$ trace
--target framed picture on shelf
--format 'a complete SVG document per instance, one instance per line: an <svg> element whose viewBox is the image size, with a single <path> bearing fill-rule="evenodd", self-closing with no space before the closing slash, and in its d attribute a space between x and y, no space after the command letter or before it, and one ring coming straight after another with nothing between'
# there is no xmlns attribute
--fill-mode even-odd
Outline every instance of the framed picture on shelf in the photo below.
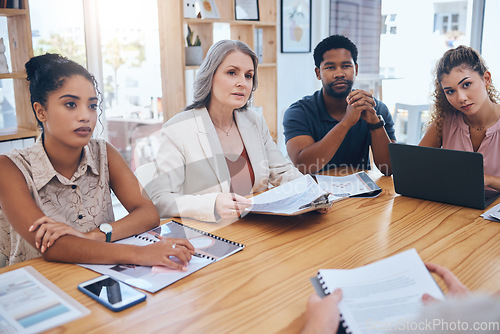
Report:
<svg viewBox="0 0 500 334"><path fill-rule="evenodd" d="M201 16L201 18L212 18L216 19L220 18L215 1L216 0L196 0L199 4Z"/></svg>
<svg viewBox="0 0 500 334"><path fill-rule="evenodd" d="M235 20L248 20L259 21L259 11L258 0L235 0Z"/></svg>
<svg viewBox="0 0 500 334"><path fill-rule="evenodd" d="M311 0L281 0L281 53L306 53L311 52Z"/></svg>

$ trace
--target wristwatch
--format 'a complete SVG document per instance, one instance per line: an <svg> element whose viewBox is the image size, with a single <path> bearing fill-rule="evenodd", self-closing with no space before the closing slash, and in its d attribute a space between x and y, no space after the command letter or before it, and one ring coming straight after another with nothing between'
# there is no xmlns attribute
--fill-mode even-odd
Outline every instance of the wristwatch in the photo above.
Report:
<svg viewBox="0 0 500 334"><path fill-rule="evenodd" d="M372 124L368 123L367 125L369 129L370 130L375 130L380 128L384 126L385 124L385 122L382 116L381 115L377 115L379 119L379 122Z"/></svg>
<svg viewBox="0 0 500 334"><path fill-rule="evenodd" d="M113 229L111 225L107 223L104 223L99 226L100 231L104 233L106 236L106 242L110 242L111 241L111 237Z"/></svg>

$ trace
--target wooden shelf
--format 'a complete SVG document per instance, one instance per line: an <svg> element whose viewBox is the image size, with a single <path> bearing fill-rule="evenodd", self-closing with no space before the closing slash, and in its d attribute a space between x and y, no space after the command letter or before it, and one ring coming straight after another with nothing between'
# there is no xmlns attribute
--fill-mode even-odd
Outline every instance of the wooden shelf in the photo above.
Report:
<svg viewBox="0 0 500 334"><path fill-rule="evenodd" d="M10 73L0 73L0 79L26 79L27 77L26 73L24 72L12 72Z"/></svg>
<svg viewBox="0 0 500 334"><path fill-rule="evenodd" d="M22 9L0 9L0 17L6 17L7 21L8 35L3 41L9 45L11 65L10 69L12 73L4 73L0 74L0 79L9 79L13 80L15 109L17 124L17 128L4 129L0 129L0 141L12 140L22 138L35 137L38 135L37 128L37 123L30 104L30 96L28 83L26 79L25 64L33 55L31 28L29 13L29 5L28 0L20 0L20 5Z"/></svg>
<svg viewBox="0 0 500 334"><path fill-rule="evenodd" d="M277 63L259 63L258 66L259 68L266 67L276 67L277 65Z"/></svg>
<svg viewBox="0 0 500 334"><path fill-rule="evenodd" d="M260 27L264 27L266 26L273 27L277 26L275 22L268 22L248 20L230 20L201 18L185 18L183 19L186 24L194 24L192 25L207 23L226 23L232 25L246 25L244 26L252 25Z"/></svg>
<svg viewBox="0 0 500 334"><path fill-rule="evenodd" d="M21 16L27 15L28 13L29 12L25 9L15 9L3 8L1 9L0 10L0 17Z"/></svg>
<svg viewBox="0 0 500 334"><path fill-rule="evenodd" d="M0 129L0 142L3 141L19 139L26 138L37 137L39 134L39 132L35 130L27 129L18 127L16 128L8 128Z"/></svg>

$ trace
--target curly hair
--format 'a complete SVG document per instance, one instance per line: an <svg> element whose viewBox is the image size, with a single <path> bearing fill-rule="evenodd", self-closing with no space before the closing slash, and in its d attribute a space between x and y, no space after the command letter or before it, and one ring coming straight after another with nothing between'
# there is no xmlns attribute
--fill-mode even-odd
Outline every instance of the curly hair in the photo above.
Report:
<svg viewBox="0 0 500 334"><path fill-rule="evenodd" d="M357 64L358 54L358 50L355 44L351 40L346 37L342 35L331 35L322 40L315 48L313 54L314 61L317 68L320 68L321 62L323 61L323 57L326 52L333 49L345 49L349 51L355 64Z"/></svg>
<svg viewBox="0 0 500 334"><path fill-rule="evenodd" d="M438 135L438 136L442 136L442 128L444 120L447 115L459 112L450 104L441 85L441 82L443 75L448 74L457 66L466 66L475 71L482 77L488 69L485 62L477 51L470 47L464 46L457 46L459 47L447 51L438 62L435 69L434 91L432 95L433 101L434 102L433 111L430 118L429 124L435 123ZM490 100L495 103L500 104L500 96L498 92L491 83L487 88L487 92Z"/></svg>
<svg viewBox="0 0 500 334"><path fill-rule="evenodd" d="M31 99L32 108L43 136L43 123L39 121L33 105L37 102L46 107L48 96L49 94L63 86L66 78L69 78L75 75L80 75L87 79L94 87L98 96L98 106L101 111L102 95L97 86L97 82L94 76L86 69L79 64L59 54L47 53L43 55L33 57L25 64Z"/></svg>

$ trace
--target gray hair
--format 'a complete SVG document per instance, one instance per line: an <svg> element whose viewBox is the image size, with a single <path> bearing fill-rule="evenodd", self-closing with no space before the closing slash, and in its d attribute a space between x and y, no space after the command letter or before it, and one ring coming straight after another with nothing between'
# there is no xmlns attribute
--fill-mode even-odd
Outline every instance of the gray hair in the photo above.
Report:
<svg viewBox="0 0 500 334"><path fill-rule="evenodd" d="M214 74L220 65L224 60L228 54L234 51L239 51L250 56L254 66L253 84L252 91L246 104L238 110L245 110L248 106L249 102L252 98L253 93L256 89L258 84L257 71L258 63L258 59L254 51L245 43L237 40L221 40L210 47L205 58L199 68L194 85L194 96L193 103L187 106L184 110L187 110L206 107L209 105L211 97L211 92Z"/></svg>

